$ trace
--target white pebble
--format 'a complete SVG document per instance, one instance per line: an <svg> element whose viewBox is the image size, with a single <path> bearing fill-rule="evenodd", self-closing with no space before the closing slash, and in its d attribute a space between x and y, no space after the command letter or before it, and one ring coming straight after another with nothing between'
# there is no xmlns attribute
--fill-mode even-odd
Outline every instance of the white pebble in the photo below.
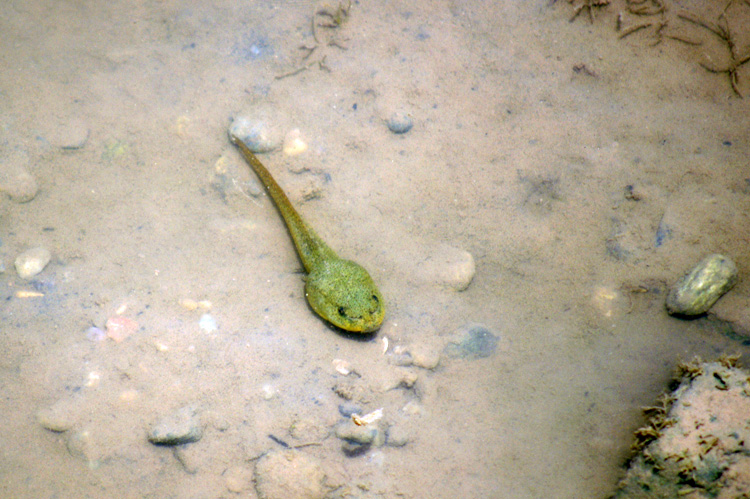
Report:
<svg viewBox="0 0 750 499"><path fill-rule="evenodd" d="M216 321L210 314L203 314L199 321L199 325L200 329L206 332L215 332L218 328Z"/></svg>
<svg viewBox="0 0 750 499"><path fill-rule="evenodd" d="M457 291L463 291L467 289L473 279L476 270L473 257L469 252L444 244L442 244L433 250L426 260L421 263L420 267L425 279L432 281L439 285L447 287Z"/></svg>
<svg viewBox="0 0 750 499"><path fill-rule="evenodd" d="M28 250L17 257L14 262L16 270L20 278L28 280L41 272L49 262L51 258L50 252L46 249L41 247L37 247Z"/></svg>

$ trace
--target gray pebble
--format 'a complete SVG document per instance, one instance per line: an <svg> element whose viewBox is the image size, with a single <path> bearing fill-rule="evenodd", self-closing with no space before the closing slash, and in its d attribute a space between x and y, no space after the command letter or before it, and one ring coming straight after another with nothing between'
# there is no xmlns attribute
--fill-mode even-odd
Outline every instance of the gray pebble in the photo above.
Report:
<svg viewBox="0 0 750 499"><path fill-rule="evenodd" d="M347 421L336 426L335 434L340 439L359 444L369 444L373 442L377 432L377 427L373 426L359 426L350 421Z"/></svg>
<svg viewBox="0 0 750 499"><path fill-rule="evenodd" d="M386 120L386 124L390 131L396 134L403 134L409 132L413 126L413 122L411 118L408 114L401 112L395 112Z"/></svg>
<svg viewBox="0 0 750 499"><path fill-rule="evenodd" d="M411 354L408 352L402 352L400 353L393 353L389 355L387 359L389 364L398 366L407 367L413 365L413 360Z"/></svg>
<svg viewBox="0 0 750 499"><path fill-rule="evenodd" d="M186 406L176 411L162 419L152 427L148 434L148 439L152 444L169 445L175 445L199 441L202 436L202 427L199 415L197 409L193 406Z"/></svg>
<svg viewBox="0 0 750 499"><path fill-rule="evenodd" d="M402 447L406 445L409 441L409 437L408 433L398 426L391 426L388 430L387 441L387 445L391 447Z"/></svg>
<svg viewBox="0 0 750 499"><path fill-rule="evenodd" d="M472 324L460 329L458 339L450 343L445 347L444 352L448 357L474 359L490 357L496 350L500 338L483 325L479 324Z"/></svg>
<svg viewBox="0 0 750 499"><path fill-rule="evenodd" d="M375 423L362 426L355 425L353 421L350 420L336 425L336 437L344 441L344 451L349 454L354 453L360 448L373 446L378 447L385 445L386 435L384 431Z"/></svg>
<svg viewBox="0 0 750 499"><path fill-rule="evenodd" d="M349 417L353 414L361 413L362 409L358 405L351 403L343 403L338 405L338 409L339 413L344 417Z"/></svg>

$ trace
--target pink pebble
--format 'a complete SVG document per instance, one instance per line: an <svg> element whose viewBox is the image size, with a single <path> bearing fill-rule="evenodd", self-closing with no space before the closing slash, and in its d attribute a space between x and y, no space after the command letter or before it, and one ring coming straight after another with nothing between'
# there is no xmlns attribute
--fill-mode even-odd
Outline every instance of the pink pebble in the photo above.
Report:
<svg viewBox="0 0 750 499"><path fill-rule="evenodd" d="M115 316L108 319L106 323L106 328L107 336L119 344L129 336L137 331L138 327L138 323L135 321L126 317L120 316Z"/></svg>

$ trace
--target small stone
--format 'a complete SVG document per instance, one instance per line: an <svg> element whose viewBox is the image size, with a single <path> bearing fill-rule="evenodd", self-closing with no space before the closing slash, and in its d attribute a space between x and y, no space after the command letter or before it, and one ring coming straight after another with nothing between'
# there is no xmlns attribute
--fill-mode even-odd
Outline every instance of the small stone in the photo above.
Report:
<svg viewBox="0 0 750 499"><path fill-rule="evenodd" d="M86 337L89 341L98 342L103 341L107 336L106 332L100 328L95 326L92 326L87 329L85 333Z"/></svg>
<svg viewBox="0 0 750 499"><path fill-rule="evenodd" d="M338 438L357 445L369 445L382 446L385 442L385 433L381 430L377 424L371 424L360 426L356 425L353 421L349 420L336 426L335 433Z"/></svg>
<svg viewBox="0 0 750 499"><path fill-rule="evenodd" d="M457 338L445 347L444 352L448 357L475 359L489 357L494 354L499 342L500 338L483 325L479 324L470 324L460 329L457 333Z"/></svg>
<svg viewBox="0 0 750 499"><path fill-rule="evenodd" d="M412 363L415 366L423 369L432 370L438 366L440 359L439 353L420 349L413 348L411 349Z"/></svg>
<svg viewBox="0 0 750 499"><path fill-rule="evenodd" d="M328 491L325 484L326 474L317 460L299 451L293 450L285 450L281 451L271 451L256 462L255 471L255 486L259 499L288 499L292 498L307 499L324 499Z"/></svg>
<svg viewBox="0 0 750 499"><path fill-rule="evenodd" d="M270 400L274 398L278 395L278 390L272 385L268 383L262 385L261 389L264 400Z"/></svg>
<svg viewBox="0 0 750 499"><path fill-rule="evenodd" d="M17 273L23 279L27 280L35 276L41 272L49 262L51 258L50 252L46 249L42 247L37 247L28 250L17 257L14 262Z"/></svg>
<svg viewBox="0 0 750 499"><path fill-rule="evenodd" d="M202 427L197 408L193 406L186 406L176 411L162 419L152 427L148 434L148 439L151 443L161 445L175 445L199 441L202 436Z"/></svg>
<svg viewBox="0 0 750 499"><path fill-rule="evenodd" d="M90 130L86 122L77 118L73 118L57 127L47 136L51 144L65 150L74 150L83 148L89 138Z"/></svg>
<svg viewBox="0 0 750 499"><path fill-rule="evenodd" d="M199 326L202 331L207 332L213 332L217 330L218 326L216 320L209 314L203 314L199 321Z"/></svg>
<svg viewBox="0 0 750 499"><path fill-rule="evenodd" d="M87 463L91 469L98 467L101 455L100 451L94 443L91 432L86 429L69 434L66 444L67 449L70 455Z"/></svg>
<svg viewBox="0 0 750 499"><path fill-rule="evenodd" d="M299 419L293 423L289 429L290 436L296 440L304 442L317 442L325 440L329 435L330 431L329 428L312 420L306 419Z"/></svg>
<svg viewBox="0 0 750 499"><path fill-rule="evenodd" d="M115 316L109 318L106 323L106 335L111 339L117 343L124 341L128 337L137 332L139 326L137 322L132 319L122 316Z"/></svg>
<svg viewBox="0 0 750 499"><path fill-rule="evenodd" d="M334 393L343 399L348 401L352 401L353 403L363 405L369 403L369 390L364 386L360 380L347 381L343 380L334 385L333 388Z"/></svg>
<svg viewBox="0 0 750 499"><path fill-rule="evenodd" d="M386 124L390 131L395 134L402 134L406 133L411 130L413 126L413 122L410 116L403 112L395 112L386 120Z"/></svg>
<svg viewBox="0 0 750 499"><path fill-rule="evenodd" d="M349 418L354 414L361 413L362 411L361 407L355 404L348 402L339 404L338 409L340 415Z"/></svg>
<svg viewBox="0 0 750 499"><path fill-rule="evenodd" d="M283 142L283 152L290 156L298 155L306 151L308 147L306 142L303 138L299 129L294 129L289 132L286 135Z"/></svg>
<svg viewBox="0 0 750 499"><path fill-rule="evenodd" d="M62 399L51 406L45 409L40 410L36 415L37 422L44 428L50 431L59 433L67 431L71 429L75 422L77 414L77 409L80 405L80 401L73 399Z"/></svg>
<svg viewBox="0 0 750 499"><path fill-rule="evenodd" d="M738 270L734 262L728 257L718 254L712 254L702 260L687 274L671 287L666 300L667 311L671 314L690 316L700 315L707 312L721 296L730 290L736 283L738 279Z"/></svg>
<svg viewBox="0 0 750 499"><path fill-rule="evenodd" d="M411 400L404 405L401 410L404 413L408 415L418 415L424 413L424 409L422 405L419 401L415 400Z"/></svg>
<svg viewBox="0 0 750 499"><path fill-rule="evenodd" d="M233 466L225 471L223 475L224 477L226 486L229 491L235 493L241 493L246 490L251 486L252 478L252 470L249 469L243 466Z"/></svg>
<svg viewBox="0 0 750 499"><path fill-rule="evenodd" d="M418 375L411 371L404 369L394 369L385 374L383 379L379 387L379 392L385 392L400 388L405 388L409 389L413 387L418 379Z"/></svg>
<svg viewBox="0 0 750 499"><path fill-rule="evenodd" d="M236 118L229 127L228 132L231 142L233 136L241 140L253 153L263 153L272 151L279 148L282 143L280 135L275 129L268 125L268 121L261 116L254 118L250 118L242 116Z"/></svg>
<svg viewBox="0 0 750 499"><path fill-rule="evenodd" d="M388 355L387 359L389 364L397 366L407 367L413 365L413 359L411 354L407 351L403 352L394 352Z"/></svg>
<svg viewBox="0 0 750 499"><path fill-rule="evenodd" d="M39 190L37 182L27 169L29 158L24 152L15 151L10 153L7 157L0 159L0 191L4 192L10 197L13 202L20 203L27 203L35 198Z"/></svg>
<svg viewBox="0 0 750 499"><path fill-rule="evenodd" d="M460 292L466 290L472 281L476 271L475 263L472 255L466 251L445 244L441 244L431 252L431 253L424 261L420 263L420 268L424 279Z"/></svg>
<svg viewBox="0 0 750 499"><path fill-rule="evenodd" d="M408 433L399 426L391 426L388 430L386 444L391 447L403 447L408 443L410 439Z"/></svg>

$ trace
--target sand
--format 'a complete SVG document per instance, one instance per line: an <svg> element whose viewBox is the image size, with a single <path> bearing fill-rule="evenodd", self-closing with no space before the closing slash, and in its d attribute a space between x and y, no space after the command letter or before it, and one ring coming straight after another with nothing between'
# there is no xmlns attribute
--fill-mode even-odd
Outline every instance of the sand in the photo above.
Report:
<svg viewBox="0 0 750 499"><path fill-rule="evenodd" d="M598 498L613 493L629 451L633 431L644 423L640 407L652 404L681 360L748 352L744 340L716 317L685 321L666 315L665 289L702 258L717 251L734 259L741 280L725 298L723 317L736 317L750 294L748 239L750 204L748 109L750 63L726 74L733 61L722 33L731 33L737 63L750 51L750 5L738 0L724 4L668 1L665 14L633 15L624 0L586 9L570 21L581 1L356 2L343 9L312 2L75 2L10 0L0 5L0 168L30 173L38 188L30 201L0 198L0 351L0 495L6 497L220 497L256 494L250 474L261 455L297 445L323 468L330 497ZM361 342L331 330L305 304L301 268L282 222L225 133L233 116L268 111L281 140L291 132L307 146L300 154L266 153L262 159L309 222L335 250L367 267L387 301L387 318L378 334ZM362 415L383 407L383 422L398 431L401 447L384 446L348 458L333 434L343 403L356 404ZM166 413L194 403L202 408L203 438L177 452L148 443L146 430ZM445 356L441 352L470 324L481 324L499 340L490 356ZM474 276L465 291L445 285L442 271L426 272L447 247L472 257ZM12 269L15 256L40 245L51 252L51 262L31 282L22 281ZM119 343L85 331L124 316L140 328ZM37 421L39 411L62 407L73 412L57 416L65 432L48 430ZM440 360L433 369L399 365L407 351ZM386 125L393 115L410 116L412 129L396 135ZM357 372L344 377L331 363L342 358ZM320 430L296 435L300 420ZM349 401L333 390L346 381ZM652 24L625 36L625 30L643 23Z"/></svg>

